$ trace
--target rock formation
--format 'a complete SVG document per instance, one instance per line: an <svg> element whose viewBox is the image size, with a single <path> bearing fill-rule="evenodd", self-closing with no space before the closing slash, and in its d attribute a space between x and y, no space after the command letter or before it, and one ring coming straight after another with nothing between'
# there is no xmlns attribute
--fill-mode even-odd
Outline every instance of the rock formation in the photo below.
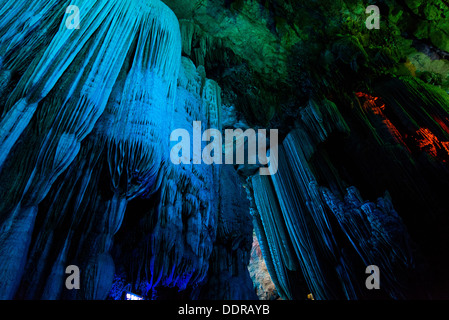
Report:
<svg viewBox="0 0 449 320"><path fill-rule="evenodd" d="M380 29L366 28L367 12L363 1L260 1L110 0L69 2L62 0L34 1L0 0L0 299L52 299L83 300L122 299L128 291L147 299L264 299L306 300L310 293L316 299L446 299L449 280L446 272L449 224L446 199L449 186L449 6L443 1L372 1L381 11ZM174 129L183 129L193 136L195 121L201 121L204 129L277 129L280 139L275 174L266 176L257 172L262 163L230 165L173 163L170 156L175 143L169 138ZM380 291L365 288L366 266L377 265L382 276ZM81 270L80 290L68 290L65 284L69 264ZM76 5L80 19L79 27L71 28L69 5ZM199 151L192 147L189 156Z"/></svg>

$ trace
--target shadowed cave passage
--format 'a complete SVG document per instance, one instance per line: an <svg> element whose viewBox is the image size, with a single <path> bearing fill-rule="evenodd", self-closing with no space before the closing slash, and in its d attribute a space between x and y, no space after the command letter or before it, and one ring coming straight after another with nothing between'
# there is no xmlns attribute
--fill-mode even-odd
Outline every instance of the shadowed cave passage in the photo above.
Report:
<svg viewBox="0 0 449 320"><path fill-rule="evenodd" d="M380 9L379 29L366 28L366 5L360 1L277 1L85 0L75 4L59 0L18 1L0 0L0 229L0 299L35 300L124 300L131 293L145 300L301 300L448 299L449 278L446 272L449 228L447 198L449 187L449 70L448 7L443 1L373 1ZM278 130L279 145L267 135L267 155L276 164L277 172L267 176L258 174L262 164L214 165L171 162L170 132L183 128L191 137L199 120L203 130L214 128L224 134L226 129ZM366 268L372 264L380 268L380 289L368 290ZM80 29L67 28L68 5L79 7ZM80 270L79 289L71 289L66 286L68 265ZM236 142L234 148L248 151L250 146ZM201 141L201 151L210 142Z"/></svg>

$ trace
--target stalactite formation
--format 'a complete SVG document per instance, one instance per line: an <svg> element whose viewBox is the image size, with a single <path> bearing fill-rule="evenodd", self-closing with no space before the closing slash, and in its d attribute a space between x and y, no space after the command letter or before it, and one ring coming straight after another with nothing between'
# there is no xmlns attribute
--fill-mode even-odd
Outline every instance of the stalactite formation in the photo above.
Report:
<svg viewBox="0 0 449 320"><path fill-rule="evenodd" d="M446 198L449 187L449 70L448 5L443 1L376 1L381 14L380 28L368 29L365 4L360 1L292 1L80 0L75 3L63 0L12 1L0 0L0 299L41 300L123 300L133 294L140 299L269 300L446 299L449 278L446 273L449 223ZM212 149L224 157L227 150L250 152L250 140L238 140L251 130L277 130L278 139L261 135L257 140L269 148L244 157L245 164L172 163L173 141L170 134L179 128L194 137L198 121L202 129L237 130L236 141L224 143L222 150ZM68 288L66 268L73 265L81 271L79 289ZM380 271L381 285L374 290L368 289L366 269L374 266ZM182 156L193 158L213 141L202 140ZM271 175L258 174L264 158L277 168ZM71 28L71 7L79 17L79 27Z"/></svg>

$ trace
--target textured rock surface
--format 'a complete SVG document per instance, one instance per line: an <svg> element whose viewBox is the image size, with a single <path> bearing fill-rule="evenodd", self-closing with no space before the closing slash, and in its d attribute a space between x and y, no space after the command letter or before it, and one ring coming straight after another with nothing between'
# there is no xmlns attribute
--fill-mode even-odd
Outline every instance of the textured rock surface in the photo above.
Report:
<svg viewBox="0 0 449 320"><path fill-rule="evenodd" d="M251 256L249 266L250 275L253 280L254 286L256 290L258 296L260 300L275 300L279 298L276 288L272 280L268 270L256 235L254 233L253 238L253 245L251 251Z"/></svg>
<svg viewBox="0 0 449 320"><path fill-rule="evenodd" d="M210 261L209 280L203 289L199 298L204 299L247 300L247 299L256 300L257 297L253 289L253 285L247 268L250 258L250 252L252 245L252 239L251 234L253 229L251 216L249 213L249 202L246 196L246 192L242 186L241 178L236 173L232 166L226 165L221 169L220 190L220 203L218 219L218 226L217 235Z"/></svg>
<svg viewBox="0 0 449 320"><path fill-rule="evenodd" d="M81 29L65 28L67 1L0 1L0 299L121 299L127 290L149 299L270 299L306 299L310 292L316 299L447 298L448 231L447 194L449 187L449 8L445 1L375 0L381 11L380 29L367 30L365 4L361 1L215 1L156 0L134 1L80 1ZM280 129L279 170L274 176L258 176L257 165L222 166L175 164L170 163L170 131L181 127L193 135L192 121L202 121L204 128ZM382 290L366 291L364 270L369 263L381 267ZM78 265L82 273L81 290L65 290L66 265Z"/></svg>
<svg viewBox="0 0 449 320"><path fill-rule="evenodd" d="M80 9L83 13L83 23L93 25L75 34L62 26L55 34L59 21L48 18L50 26L45 37L51 39L46 46L37 46L37 57L29 57L29 67L11 93L3 109L2 126L2 193L7 201L2 202L2 219L1 254L3 275L0 280L1 298L50 299L106 299L116 279L129 282L132 289L149 298L165 297L164 289L176 287L181 291L198 287L206 278L218 223L219 168L212 166L173 165L169 161L169 133L176 128L192 128L192 121L201 121L209 127L220 129L221 88L213 81L205 78L204 67L197 67L187 58L181 58L181 39L178 21L169 8L159 1L135 2L116 2L87 3ZM71 263L79 266L83 274L80 290L70 292L64 289L65 267ZM24 58L16 51L5 53L4 64L5 72L21 72L9 66ZM234 264L244 278L248 258L238 258ZM25 35L16 34L17 39L10 40L5 36L4 48L16 41L28 41ZM107 25L107 11L116 17L111 27ZM250 248L243 248L239 255L248 256ZM235 247L225 248L232 257ZM30 31L30 38L41 36ZM34 159L27 166L24 158ZM238 223L233 233L240 232ZM20 175L21 180L8 178ZM238 293L245 295L245 286ZM118 28L118 33L109 29ZM232 220L234 212L228 214Z"/></svg>

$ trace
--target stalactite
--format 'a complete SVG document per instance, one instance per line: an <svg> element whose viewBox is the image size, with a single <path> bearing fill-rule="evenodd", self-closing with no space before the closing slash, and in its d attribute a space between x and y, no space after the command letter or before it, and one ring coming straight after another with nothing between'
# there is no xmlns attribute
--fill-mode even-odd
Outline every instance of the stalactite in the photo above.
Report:
<svg viewBox="0 0 449 320"><path fill-rule="evenodd" d="M283 1L264 7L260 1L234 2L166 0L93 1L37 0L30 3L14 0L0 0L0 299L91 299L120 298L124 290L132 290L147 299L178 298L255 299L248 270L253 227L277 292L284 299L306 299L309 293L316 299L408 298L427 294L420 275L435 271L434 286L447 287L444 252L448 249L445 192L448 188L449 134L447 55L440 26L444 19L443 9L431 3L393 4L381 30L370 32L353 25L359 19L353 9L361 1L331 5L304 4L304 13ZM271 176L256 175L259 163L224 166L170 163L170 132L181 127L192 135L194 121L201 121L203 129L279 128L282 141L276 161L279 171ZM382 271L381 291L366 292L364 268L375 263ZM64 283L66 265L81 267L81 290L66 290ZM66 27L67 6L79 6L82 21L79 30ZM431 268L424 268L417 248L422 249ZM410 13L421 22L411 26ZM413 43L403 37L405 31L415 39ZM312 11L324 19L309 19ZM405 283L416 276L416 285Z"/></svg>
<svg viewBox="0 0 449 320"><path fill-rule="evenodd" d="M56 300L60 298L63 289L65 277L66 276L65 271L67 264L67 254L69 245L72 237L72 232L67 237L60 252L59 253L53 265L49 276L46 282L41 298L43 300Z"/></svg>
<svg viewBox="0 0 449 320"><path fill-rule="evenodd" d="M179 21L180 25L182 41L182 50L187 56L191 56L192 44L193 38L195 34L195 25L192 21L183 19Z"/></svg>
<svg viewBox="0 0 449 320"><path fill-rule="evenodd" d="M254 191L255 201L259 210L262 223L260 227L264 230L265 236L268 242L268 248L270 251L270 263L273 263L275 270L273 270L276 277L275 284L280 291L282 297L285 293L285 298L292 299L293 295L291 294L284 268L295 271L299 268L299 264L293 250L290 238L283 219L282 213L277 203L277 199L268 177L257 175L253 177L252 184Z"/></svg>
<svg viewBox="0 0 449 320"><path fill-rule="evenodd" d="M149 210L143 214L142 219L149 222L139 227L139 231L148 236L141 238L137 256L133 255L126 258L132 266L133 273L138 275L137 279L132 280L133 286L145 297L154 298L163 294L165 288L175 287L181 291L192 288L205 280L209 267L208 261L212 251L212 245L215 239L217 217L218 177L219 171L217 167L206 165L175 165L168 162L165 166L164 174L154 197L157 204L154 210ZM183 57L181 63L178 79L178 85L170 129L185 128L192 134L193 130L192 121L201 121L205 126L210 123L219 123L219 110L221 106L220 100L216 98L220 93L220 89L215 82L206 79L203 71L195 66L191 60ZM162 150L159 142L157 150ZM158 136L154 133L152 139ZM208 94L201 94L207 90Z"/></svg>
<svg viewBox="0 0 449 320"><path fill-rule="evenodd" d="M84 284L88 289L83 298L105 299L109 291L114 273L114 263L108 252L112 245L114 234L120 229L128 201L143 194L147 196L151 195L150 189L160 187L157 183L161 167L164 160L162 155L167 154L168 143L161 140L168 135L168 127L164 125L165 117L172 115L175 95L175 88L180 62L180 38L177 21L173 14L159 2L155 2L144 9L138 31L134 56L130 57L129 69L118 78L105 110L97 125L98 139L107 141L107 158L113 195L106 203L102 229L95 241L95 252L91 251L90 262L86 268L92 272L91 278L85 277L89 282ZM103 268L102 263L106 263L108 274L96 271ZM91 286L97 289L93 296Z"/></svg>
<svg viewBox="0 0 449 320"><path fill-rule="evenodd" d="M332 222L331 212L335 213L334 205L328 200L323 200L321 189L309 164L317 150L316 146L327 139L332 132L348 132L349 129L333 103L329 101L319 104L313 101L302 112L302 122L298 123L298 128L288 134L279 150L279 173L270 177L255 176L252 181L255 199L262 223L260 230L263 234L262 239L266 238L270 254L266 254L273 262L274 283L289 297L290 284L285 269L295 270L291 266L291 261L298 260L308 286L316 299L359 298L363 296L352 274L353 269L349 263L348 257L338 250L342 245L341 240L335 238L335 226ZM372 238L372 228L383 230L382 225L390 220L366 204L362 207L371 213L364 217L350 218L341 214L337 218L343 220L348 232L355 232L354 237L349 237L356 251L360 253L359 245L365 248L363 262L367 265L377 262L385 269L391 270L411 257L410 252L404 254L402 258L392 264L382 262L372 250L372 244L367 242ZM396 245L381 245L383 254L391 254L397 256L409 247L406 241L402 241ZM401 284L395 283L394 278L390 278L389 288L393 297L398 298ZM398 217L387 200L379 200L385 213L392 212L394 217ZM381 240L396 236L389 231L379 231ZM397 234L408 235L399 221ZM290 244L294 249L286 251Z"/></svg>
<svg viewBox="0 0 449 320"><path fill-rule="evenodd" d="M411 245L411 241L407 231L401 219L393 207L388 193L383 197L378 199L376 203L363 201L357 189L353 187L348 189L344 202L335 197L328 189L324 188L322 192L327 204L335 215L343 230L363 261L365 265L376 265L382 270L390 270L384 276L383 284L392 298L399 299L404 299L402 293L407 283L402 279L401 274L407 274L407 270L414 267L414 260Z"/></svg>
<svg viewBox="0 0 449 320"><path fill-rule="evenodd" d="M2 257L11 264L2 264L6 281L12 285L2 286L2 297L13 297L23 268L14 268L14 264L24 259L27 252L28 237L14 235L21 229L31 232L36 210L28 210L42 201L59 175L67 169L80 150L80 143L91 131L105 109L105 116L100 119L95 132L101 133L111 111L106 105L112 106L116 103L129 104L132 111L123 112L124 108L118 108L117 116L124 116L110 124L106 137L111 133L113 139L125 141L117 143L122 150L129 143L132 149L126 150L132 156L126 159L127 179L141 179L142 191L136 186L125 186L124 196L135 197L146 191L155 182L162 159L153 158L150 146L139 146L139 141L150 141L154 132L141 117L141 107L153 119L161 119L164 113L173 109L177 77L180 61L181 41L176 16L159 0L144 4L101 1L93 4L86 1L78 4L83 12L83 23L87 27L74 34L62 24L50 43L30 66L9 96L5 115L2 119L1 151L2 155L0 166L5 169L3 165L19 136L27 127L37 110L44 110L42 122L37 125L43 139L34 168L30 170L28 181L23 190L21 199L4 225L3 243L18 242L13 245L19 248L12 259L11 251L2 249ZM137 38L135 56L131 57L131 67L122 86L123 94L114 94L108 99L114 87L121 86L116 81L134 42ZM120 218L114 217L120 212L110 209L110 233L114 233L120 226ZM118 32L111 32L108 20L110 16L114 17L111 24L120 27ZM29 216L23 226L14 216ZM114 146L108 146L113 160L124 161L112 153ZM147 87L152 88L158 95L147 95ZM53 99L56 84L61 88ZM142 84L139 88L134 85L136 81ZM145 108L153 102L154 108ZM139 132L148 134L140 138ZM36 152L35 148L23 152ZM120 205L120 211L124 214L124 207ZM142 155L134 154L141 149ZM126 119L131 125L126 128ZM12 273L17 273L14 281ZM155 137L155 144L160 141ZM133 172L140 172L140 177ZM114 203L124 201L117 199ZM51 122L57 124L52 127Z"/></svg>
<svg viewBox="0 0 449 320"><path fill-rule="evenodd" d="M220 131L222 129L220 121L221 117L221 89L218 84L214 80L207 79L205 82L202 94L202 98L204 102L203 107L206 111L206 117L209 121L208 120L208 125L210 128L214 128Z"/></svg>
<svg viewBox="0 0 449 320"><path fill-rule="evenodd" d="M52 199L49 205L44 199L44 208L40 207L40 214L46 215L30 250L27 263L19 292L15 294L17 298L28 299L37 299L42 297L39 289L43 284L43 280L46 276L52 256L51 251L55 250L59 251L55 265L61 267L61 263L68 261L67 256L71 243L72 236L76 231L84 216L89 209L91 201L86 200L86 196L95 198L97 194L95 187L98 182L98 161L103 149L101 145L93 142L82 148L77 158L67 171L55 184L59 185L61 180L66 182L58 188L51 190L47 199ZM50 277L46 282L46 287L55 289L61 294L62 283L55 283ZM55 240L61 238L61 231L67 237L62 248ZM56 299L60 296L49 289L47 297ZM55 273L60 275L65 270L53 267ZM63 231L63 225L69 225L69 230ZM48 211L44 210L48 205Z"/></svg>
<svg viewBox="0 0 449 320"><path fill-rule="evenodd" d="M262 224L259 228L261 244L265 240L269 251L264 255L273 261L272 273L276 285L287 292L283 287L288 285L281 268L288 264L277 256L278 247L282 242L280 236L286 231L272 229L275 224L263 221L265 217L277 217L273 212L274 203L278 202L292 244L309 288L316 299L362 299L369 296L364 289L360 270L369 265L377 265L380 269L389 271L384 282L383 295L395 299L403 299L407 297L406 293L426 295L425 291L417 293L407 281L414 276L425 283L421 265L416 264L416 250L405 224L394 208L389 194L379 198L376 202L363 201L355 186L348 187L344 200L339 200L346 182L341 183L342 179L349 176L339 167L347 149L335 150L344 139L360 135L361 127L373 143L372 148L382 155L378 158L387 161L382 157L385 153L395 159L404 159L404 163L393 174L402 181L420 179L418 174L410 176L422 162L433 161L429 158L424 158L416 163L411 158L418 155L413 133L421 126L431 127L443 140L446 134L444 122L435 120L435 113L440 119L445 117L440 109L445 100L445 95L440 96L438 91L424 86L419 94L416 88L421 85L414 80L399 82L391 79L391 86L379 85L376 90L389 98L385 100L361 93L356 94L366 100L365 104L346 112L346 117L354 122L348 125L333 102L323 100L319 103L313 100L301 111L301 118L295 124L296 128L287 135L279 149L279 172L268 178L271 183L261 181L262 177L253 177L254 194ZM406 111L404 107L417 102L426 104L430 101L440 101L436 104L425 109L432 110L430 114L420 114L422 109ZM362 168L355 172L370 172L369 157L363 157L352 165ZM443 143L421 127L419 132L427 134L427 138L436 149ZM445 162L442 158L430 149L425 151L434 156L435 161ZM396 98L390 91L392 85L401 88ZM339 156L331 156L332 152L338 152ZM330 147L329 143L336 143L336 147ZM365 183L358 177L354 181ZM422 197L422 193L417 192L416 197ZM418 146L425 143L418 139ZM264 195L268 192L272 194L269 198ZM378 125L389 121L387 126ZM390 186L395 188L396 179Z"/></svg>
<svg viewBox="0 0 449 320"><path fill-rule="evenodd" d="M208 274L207 282L201 290L199 299L239 300L256 299L247 266L249 262L252 243L251 231L253 228L251 218L249 214L249 202L246 198L246 192L240 184L241 179L231 166L224 166L220 172L220 201L218 209L218 221L217 233L210 259L209 260L210 267Z"/></svg>
<svg viewBox="0 0 449 320"><path fill-rule="evenodd" d="M348 128L335 106L332 102L325 100L319 104L312 100L302 114L303 127L292 132L285 139L279 151L279 174L271 176L274 191L277 196L284 221L294 249L309 287L316 299L338 298L338 291L335 287L336 279L323 278L324 270L329 269L328 265L337 264L335 255L336 245L329 219L317 192L315 179L307 164L308 159L315 153L314 146L323 141L333 131L347 131ZM256 200L263 191L257 187L257 181L254 187ZM262 216L266 210L261 204L268 201L260 201L258 208ZM266 236L271 239L276 233ZM266 226L273 225L267 221ZM266 183L264 188L269 188ZM272 251L273 245L269 246Z"/></svg>

